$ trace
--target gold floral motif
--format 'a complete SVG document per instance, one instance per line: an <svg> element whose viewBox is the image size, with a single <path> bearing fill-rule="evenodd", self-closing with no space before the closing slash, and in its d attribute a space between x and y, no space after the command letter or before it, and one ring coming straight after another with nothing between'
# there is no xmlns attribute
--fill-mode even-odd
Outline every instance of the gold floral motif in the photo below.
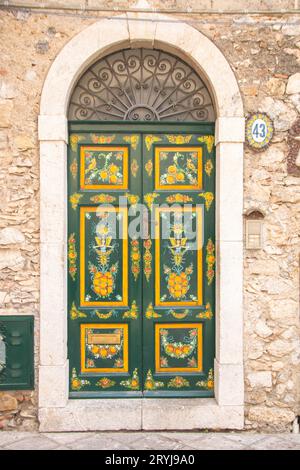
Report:
<svg viewBox="0 0 300 470"><path fill-rule="evenodd" d="M74 179L76 179L78 168L78 166L76 158L75 157L70 165L70 171Z"/></svg>
<svg viewBox="0 0 300 470"><path fill-rule="evenodd" d="M147 281L148 283L152 272L151 264L152 260L152 255L150 249L151 251L152 242L150 238L147 239L143 241L145 242L143 243L145 250L143 258L144 260L144 273Z"/></svg>
<svg viewBox="0 0 300 470"><path fill-rule="evenodd" d="M170 143L175 144L182 144L189 143L192 137L192 135L166 135L167 138Z"/></svg>
<svg viewBox="0 0 300 470"><path fill-rule="evenodd" d="M206 319L211 320L213 318L213 314L210 303L208 302L205 307L205 311L201 312L197 315L196 314L196 318Z"/></svg>
<svg viewBox="0 0 300 470"><path fill-rule="evenodd" d="M104 152L91 150L91 151L85 153L85 164L86 166L84 170L85 178L85 184L89 184L98 183L99 178L102 183L106 183L114 185L123 185L124 176L122 172L122 164L120 167L117 160L122 160L124 155L122 151L115 150L108 152Z"/></svg>
<svg viewBox="0 0 300 470"><path fill-rule="evenodd" d="M72 369L71 386L72 390L78 391L82 389L84 386L89 385L90 385L90 382L87 380L85 380L78 378L77 373L75 368Z"/></svg>
<svg viewBox="0 0 300 470"><path fill-rule="evenodd" d="M206 274L208 282L209 286L212 282L214 278L214 274L215 254L215 248L213 243L211 239L209 239L207 243L206 250L206 257L207 269Z"/></svg>
<svg viewBox="0 0 300 470"><path fill-rule="evenodd" d="M133 301L130 310L124 313L122 318L132 319L134 320L138 318L138 308L136 302L137 301Z"/></svg>
<svg viewBox="0 0 300 470"><path fill-rule="evenodd" d="M171 195L166 198L166 201L171 204L172 203L185 203L192 202L192 198L186 195L182 194L173 194L175 195Z"/></svg>
<svg viewBox="0 0 300 470"><path fill-rule="evenodd" d="M90 344L92 345L88 345L88 347L90 351L94 356L96 358L106 359L110 359L119 354L122 348L122 344L120 345L96 345Z"/></svg>
<svg viewBox="0 0 300 470"><path fill-rule="evenodd" d="M123 349L123 337L122 330L117 329L113 332L117 334L121 332L120 340L120 344L98 344L90 343L85 345L88 351L93 357L93 358L105 360L114 358L116 356L120 355ZM88 333L94 331L92 330L87 330ZM93 367L91 363L89 365ZM116 367L116 365L113 366ZM92 360L94 363L93 359Z"/></svg>
<svg viewBox="0 0 300 470"><path fill-rule="evenodd" d="M214 199L214 194L211 192L203 192L205 193L200 193L199 196L200 197L204 198L205 202L205 206L207 211L209 210Z"/></svg>
<svg viewBox="0 0 300 470"><path fill-rule="evenodd" d="M92 288L96 295L102 298L106 298L111 295L115 288L115 281L119 265L118 261L110 266L110 257L115 247L114 241L111 230L106 223L99 223L97 226L97 236L95 236L95 244L93 248L97 255L99 263L98 267L88 261L88 268L91 276Z"/></svg>
<svg viewBox="0 0 300 470"><path fill-rule="evenodd" d="M93 289L96 294L100 297L106 298L112 293L115 287L115 277L118 270L118 263L115 263L108 269L102 271L98 271L93 264L88 266L93 278ZM104 266L104 263L101 265Z"/></svg>
<svg viewBox="0 0 300 470"><path fill-rule="evenodd" d="M78 193L75 193L71 195L69 199L70 202L73 210L76 210L79 202L83 195Z"/></svg>
<svg viewBox="0 0 300 470"><path fill-rule="evenodd" d="M96 144L108 144L114 141L115 137L115 135L108 136L92 134L91 137L92 142Z"/></svg>
<svg viewBox="0 0 300 470"><path fill-rule="evenodd" d="M148 194L144 195L144 200L147 205L148 206L150 210L152 210L152 206L156 198L159 197L159 194L155 193L146 193Z"/></svg>
<svg viewBox="0 0 300 470"><path fill-rule="evenodd" d="M208 176L211 176L212 171L214 167L211 159L208 159L205 164L205 171Z"/></svg>
<svg viewBox="0 0 300 470"><path fill-rule="evenodd" d="M145 389L148 390L155 390L164 386L164 383L160 381L155 381L153 378L152 371L149 369L147 373L146 379L145 382Z"/></svg>
<svg viewBox="0 0 300 470"><path fill-rule="evenodd" d="M145 143L148 151L150 150L153 143L162 141L162 139L154 135L147 135L145 138Z"/></svg>
<svg viewBox="0 0 300 470"><path fill-rule="evenodd" d="M95 203L111 203L115 201L116 199L115 197L107 194L101 194L97 195L90 197L90 200Z"/></svg>
<svg viewBox="0 0 300 470"><path fill-rule="evenodd" d="M166 167L164 172L159 176L160 185L171 185L171 187L174 185L187 185L191 187L198 187L198 176L199 178L197 161L198 157L198 151L192 151L188 153L171 150L168 151L161 151L159 155L161 160L165 160L171 157L171 161L169 161L170 164ZM187 154L189 157L187 159Z"/></svg>
<svg viewBox="0 0 300 470"><path fill-rule="evenodd" d="M150 303L146 311L146 313L145 315L147 319L158 318L162 316L162 315L159 314L155 312L153 307L152 303Z"/></svg>
<svg viewBox="0 0 300 470"><path fill-rule="evenodd" d="M153 168L153 164L151 159L149 159L145 165L145 169L149 177L151 177Z"/></svg>
<svg viewBox="0 0 300 470"><path fill-rule="evenodd" d="M196 386L198 386L202 388L208 389L210 390L214 388L214 380L213 369L211 368L208 373L207 379L205 380L200 381L196 382Z"/></svg>
<svg viewBox="0 0 300 470"><path fill-rule="evenodd" d="M136 159L133 159L131 165L131 173L134 178L135 176L136 178L137 174L139 167L138 163Z"/></svg>
<svg viewBox="0 0 300 470"><path fill-rule="evenodd" d="M71 308L70 312L70 316L71 320L75 320L79 318L85 318L88 316L84 313L79 311L76 307L75 302L73 302Z"/></svg>
<svg viewBox="0 0 300 470"><path fill-rule="evenodd" d="M101 225L97 227L97 234L100 236L96 236L95 239L96 244L94 245L94 249L97 254L100 264L100 265L104 266L108 265L110 257L111 254L114 248L114 246L112 243L112 237L110 236L109 229L106 225Z"/></svg>
<svg viewBox="0 0 300 470"><path fill-rule="evenodd" d="M134 207L139 201L139 196L137 195L135 195L128 193L124 195L127 197L127 198L130 205Z"/></svg>
<svg viewBox="0 0 300 470"><path fill-rule="evenodd" d="M73 152L76 152L78 143L80 141L83 139L83 136L78 135L74 134L70 136L70 142L71 148Z"/></svg>
<svg viewBox="0 0 300 470"><path fill-rule="evenodd" d="M107 319L111 317L114 313L114 311L110 311L107 313L102 313L98 311L95 311L96 316L101 319Z"/></svg>
<svg viewBox="0 0 300 470"><path fill-rule="evenodd" d="M120 385L132 390L138 390L139 388L139 383L138 370L136 367L133 372L132 378L130 378L126 380L120 382Z"/></svg>
<svg viewBox="0 0 300 470"><path fill-rule="evenodd" d="M76 263L77 257L76 244L75 233L71 233L69 237L68 242L68 251L69 269L69 273L73 281L75 281L76 277L77 268Z"/></svg>
<svg viewBox="0 0 300 470"><path fill-rule="evenodd" d="M168 382L168 388L178 388L189 387L190 385L189 381L179 376L177 376L173 378Z"/></svg>
<svg viewBox="0 0 300 470"><path fill-rule="evenodd" d="M183 256L176 254L173 258L176 265L180 266L176 271L172 271L167 265L163 265L165 275L166 273L167 286L171 297L175 299L179 299L184 298L186 294L190 288L190 276L193 272L193 267L192 263L187 267L183 270L181 270L181 261L179 259ZM175 260L178 258L178 261Z"/></svg>
<svg viewBox="0 0 300 470"><path fill-rule="evenodd" d="M137 281L140 271L140 258L141 258L139 246L139 241L135 239L131 240L131 256L130 254L132 264L131 265L131 271L134 277L135 281Z"/></svg>
<svg viewBox="0 0 300 470"><path fill-rule="evenodd" d="M128 143L132 146L133 150L136 150L139 140L139 136L137 135L131 135L129 136L125 136L124 135L123 140Z"/></svg>
<svg viewBox="0 0 300 470"><path fill-rule="evenodd" d="M177 300L186 298L186 295L190 289L191 286L190 281L194 270L192 262L187 266L185 266L185 255L188 249L187 244L187 237L184 236L184 226L181 222L175 221L171 228L173 233L171 237L169 237L169 243L168 247L170 251L172 265L171 267L165 264L162 266L170 297ZM167 296L166 297L166 294L159 299L164 302ZM190 293L190 297L193 301L196 300L194 295Z"/></svg>
<svg viewBox="0 0 300 470"><path fill-rule="evenodd" d="M110 388L114 386L116 382L115 381L110 379L106 377L103 377L96 382L96 386L98 386L103 389Z"/></svg>
<svg viewBox="0 0 300 470"><path fill-rule="evenodd" d="M205 143L207 148L208 153L211 153L214 145L214 136L210 136L209 135L205 136L202 136L197 138L198 141L201 142Z"/></svg>
<svg viewBox="0 0 300 470"><path fill-rule="evenodd" d="M174 318L179 319L183 319L187 316L189 315L189 310L187 309L182 312L176 312L172 309L168 311L168 314L172 315Z"/></svg>
<svg viewBox="0 0 300 470"><path fill-rule="evenodd" d="M169 331L164 329L160 329L161 341L161 345L163 348L166 355L173 358L182 359L186 358L192 355L195 350L197 346L197 329L191 329L189 332L189 337L185 337L185 342L179 341L180 342L175 342L172 337L169 336ZM194 363L196 358L193 358Z"/></svg>

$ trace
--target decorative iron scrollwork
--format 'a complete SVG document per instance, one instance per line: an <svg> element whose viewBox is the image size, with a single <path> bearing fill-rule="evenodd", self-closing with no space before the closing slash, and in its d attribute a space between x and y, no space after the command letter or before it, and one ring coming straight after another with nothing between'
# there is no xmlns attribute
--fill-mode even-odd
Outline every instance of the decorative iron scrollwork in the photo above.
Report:
<svg viewBox="0 0 300 470"><path fill-rule="evenodd" d="M215 121L215 115L211 98L206 86L192 68L179 58L162 51L146 49L130 49L120 51L101 59L91 66L82 76L75 87L70 101L69 120L136 121Z"/></svg>

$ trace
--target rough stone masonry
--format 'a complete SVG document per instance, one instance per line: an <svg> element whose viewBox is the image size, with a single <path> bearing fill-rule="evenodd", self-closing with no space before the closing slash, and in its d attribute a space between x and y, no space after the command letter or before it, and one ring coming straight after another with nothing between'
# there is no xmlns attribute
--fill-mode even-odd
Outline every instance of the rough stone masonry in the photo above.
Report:
<svg viewBox="0 0 300 470"><path fill-rule="evenodd" d="M300 414L299 269L300 184L299 122L300 100L300 17L294 1L269 2L265 1L226 2L226 14L209 12L194 14L193 10L224 8L224 2L169 0L148 3L157 8L185 9L184 20L208 36L221 50L229 62L239 82L246 114L258 111L267 112L274 121L275 133L272 143L267 150L257 153L245 146L244 169L244 210L257 208L264 213L264 242L262 251L244 251L244 312L246 429L270 431L289 431L296 416ZM39 154L37 135L37 120L42 87L49 67L62 47L77 33L101 17L118 13L95 11L87 13L79 9L66 11L59 8L64 2L45 1L44 6L58 6L57 10L32 10L28 8L8 8L0 10L0 192L0 314L26 313L35 315L35 363L38 364L39 338ZM37 400L38 374L34 392L0 392L0 429L19 428L24 430L37 428ZM89 1L88 5L94 8L111 7L129 8L135 1L113 2ZM264 10L259 14L234 13L242 4L249 9ZM271 13L275 2L279 8L288 9L289 13ZM87 2L73 1L71 6L78 8Z"/></svg>

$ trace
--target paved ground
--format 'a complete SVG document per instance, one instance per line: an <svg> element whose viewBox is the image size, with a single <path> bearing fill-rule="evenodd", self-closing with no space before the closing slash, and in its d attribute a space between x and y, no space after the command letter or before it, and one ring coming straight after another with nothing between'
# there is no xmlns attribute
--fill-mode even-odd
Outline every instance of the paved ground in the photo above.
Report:
<svg viewBox="0 0 300 470"><path fill-rule="evenodd" d="M295 450L300 450L300 434L264 434L242 433L213 433L179 432L124 432L48 433L44 434L12 431L8 432L0 431L0 450L16 449L39 450L75 450L79 449L90 450L188 450L214 450L218 449L237 450L270 450L274 449Z"/></svg>

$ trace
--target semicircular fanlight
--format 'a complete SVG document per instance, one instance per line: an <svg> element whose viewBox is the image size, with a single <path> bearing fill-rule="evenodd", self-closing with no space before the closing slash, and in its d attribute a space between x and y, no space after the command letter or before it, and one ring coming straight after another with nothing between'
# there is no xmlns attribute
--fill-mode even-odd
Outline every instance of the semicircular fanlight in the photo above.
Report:
<svg viewBox="0 0 300 470"><path fill-rule="evenodd" d="M211 121L215 121L215 114L211 97L206 86L192 68L180 59L163 51L146 49L129 49L117 52L101 59L88 68L79 80L72 94L69 107L69 120L132 121L166 121L170 122Z"/></svg>

